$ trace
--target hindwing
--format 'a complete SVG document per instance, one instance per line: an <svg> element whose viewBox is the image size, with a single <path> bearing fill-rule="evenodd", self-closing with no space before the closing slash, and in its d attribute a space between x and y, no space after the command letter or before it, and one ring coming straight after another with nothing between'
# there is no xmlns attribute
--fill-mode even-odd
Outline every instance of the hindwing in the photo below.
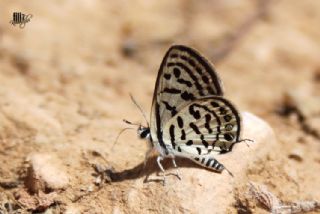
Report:
<svg viewBox="0 0 320 214"><path fill-rule="evenodd" d="M166 147L171 147L176 151L190 154L201 155L210 153L212 150L219 151L230 151L235 143L239 142L240 138L241 122L241 118L239 113L233 105L229 101L222 97L216 96L212 96L203 98L193 101L186 106L167 122L163 130L163 137Z"/></svg>

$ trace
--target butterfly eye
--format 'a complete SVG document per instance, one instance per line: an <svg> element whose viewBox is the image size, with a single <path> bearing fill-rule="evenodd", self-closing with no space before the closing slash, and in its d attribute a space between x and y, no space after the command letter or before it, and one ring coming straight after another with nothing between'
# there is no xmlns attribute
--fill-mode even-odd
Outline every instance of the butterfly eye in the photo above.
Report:
<svg viewBox="0 0 320 214"><path fill-rule="evenodd" d="M140 126L138 129L138 134L141 139L148 138L148 137L150 133L150 130L151 129L147 128Z"/></svg>

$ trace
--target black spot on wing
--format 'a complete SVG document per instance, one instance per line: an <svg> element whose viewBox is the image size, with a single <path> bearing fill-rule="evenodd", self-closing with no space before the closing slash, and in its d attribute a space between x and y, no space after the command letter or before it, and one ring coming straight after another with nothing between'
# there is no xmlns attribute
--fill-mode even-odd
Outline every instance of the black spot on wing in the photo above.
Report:
<svg viewBox="0 0 320 214"><path fill-rule="evenodd" d="M177 118L177 121L179 128L183 128L183 120L179 115Z"/></svg>
<svg viewBox="0 0 320 214"><path fill-rule="evenodd" d="M195 98L193 94L191 93L189 93L186 91L181 94L181 98L187 101L190 100L194 100Z"/></svg>
<svg viewBox="0 0 320 214"><path fill-rule="evenodd" d="M196 119L200 119L201 118L200 111L199 110L195 110L195 105L190 105L189 108L189 113Z"/></svg>
<svg viewBox="0 0 320 214"><path fill-rule="evenodd" d="M196 70L199 75L202 75L202 69L200 67L196 67Z"/></svg>
<svg viewBox="0 0 320 214"><path fill-rule="evenodd" d="M180 58L185 61L189 60L188 59L188 57L184 55L181 55Z"/></svg>
<svg viewBox="0 0 320 214"><path fill-rule="evenodd" d="M189 58L188 61L188 62L191 66L195 67L196 65L195 61L193 59Z"/></svg>
<svg viewBox="0 0 320 214"><path fill-rule="evenodd" d="M200 138L202 142L203 146L204 145L207 149L209 145L207 141L205 139L204 141L204 136L205 135L201 134Z"/></svg>
<svg viewBox="0 0 320 214"><path fill-rule="evenodd" d="M171 113L172 117L176 115L177 113L176 107L174 106L170 106L170 104L168 102L164 101L161 102L164 103L167 110L171 111Z"/></svg>
<svg viewBox="0 0 320 214"><path fill-rule="evenodd" d="M232 141L234 139L234 135L230 133L226 133L225 135L224 133L224 138L228 141Z"/></svg>
<svg viewBox="0 0 320 214"><path fill-rule="evenodd" d="M174 132L175 126L173 125L171 125L169 129L169 132L171 140L174 141L175 140L175 136Z"/></svg>
<svg viewBox="0 0 320 214"><path fill-rule="evenodd" d="M173 69L173 72L176 78L179 78L181 73L180 69L176 67Z"/></svg>
<svg viewBox="0 0 320 214"><path fill-rule="evenodd" d="M188 140L186 144L186 145L190 146L193 145L193 141L192 140Z"/></svg>
<svg viewBox="0 0 320 214"><path fill-rule="evenodd" d="M221 107L219 109L221 115L223 115L227 114L228 111L225 109L227 108Z"/></svg>
<svg viewBox="0 0 320 214"><path fill-rule="evenodd" d="M179 83L185 85L190 88L191 86L192 88L192 83L190 81L182 79L183 78L180 78L176 81Z"/></svg>
<svg viewBox="0 0 320 214"><path fill-rule="evenodd" d="M181 140L185 140L186 138L186 134L184 130L182 128L181 133Z"/></svg>
<svg viewBox="0 0 320 214"><path fill-rule="evenodd" d="M170 55L170 58L177 58L178 56L179 55L174 53Z"/></svg>
<svg viewBox="0 0 320 214"><path fill-rule="evenodd" d="M212 144L212 148L214 148L217 141L213 141Z"/></svg>
<svg viewBox="0 0 320 214"><path fill-rule="evenodd" d="M231 151L227 149L225 144L223 145L221 145L220 148L220 152L218 153L222 154L225 154Z"/></svg>
<svg viewBox="0 0 320 214"><path fill-rule="evenodd" d="M202 140L202 143L207 149L209 145L207 141L206 140Z"/></svg>
<svg viewBox="0 0 320 214"><path fill-rule="evenodd" d="M189 125L191 129L192 128L196 134L201 134L201 133L198 128L195 124L191 122Z"/></svg>
<svg viewBox="0 0 320 214"><path fill-rule="evenodd" d="M206 114L205 117L205 122L206 120L205 125L205 127L208 131L208 133L212 133L212 130L210 126L211 116L210 114Z"/></svg>
<svg viewBox="0 0 320 214"><path fill-rule="evenodd" d="M209 78L205 75L204 76L203 74L202 79L207 85L209 82Z"/></svg>
<svg viewBox="0 0 320 214"><path fill-rule="evenodd" d="M205 160L205 158L202 158L201 160L201 164L204 164ZM197 149L198 149L198 148L197 147Z"/></svg>
<svg viewBox="0 0 320 214"><path fill-rule="evenodd" d="M174 125L171 125L169 129L169 131L171 143L173 147L174 149L176 145L175 142L175 135L174 131L175 127Z"/></svg>
<svg viewBox="0 0 320 214"><path fill-rule="evenodd" d="M166 73L165 75L164 73L164 77L166 80L170 80L171 76L171 75Z"/></svg>
<svg viewBox="0 0 320 214"><path fill-rule="evenodd" d="M196 149L199 155L201 155L201 148L197 147L196 148Z"/></svg>
<svg viewBox="0 0 320 214"><path fill-rule="evenodd" d="M176 94L180 94L181 92L181 90L174 88L164 88L162 92L165 93Z"/></svg>
<svg viewBox="0 0 320 214"><path fill-rule="evenodd" d="M232 117L233 116L228 115L227 115L223 116L223 117L225 121L226 122L227 122L231 121Z"/></svg>
<svg viewBox="0 0 320 214"><path fill-rule="evenodd" d="M219 107L219 103L212 101L211 104L214 108Z"/></svg>

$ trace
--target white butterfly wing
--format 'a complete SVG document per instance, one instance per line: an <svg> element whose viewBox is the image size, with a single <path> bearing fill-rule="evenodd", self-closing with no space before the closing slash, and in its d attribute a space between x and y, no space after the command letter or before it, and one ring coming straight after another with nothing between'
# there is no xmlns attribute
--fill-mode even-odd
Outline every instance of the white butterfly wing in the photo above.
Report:
<svg viewBox="0 0 320 214"><path fill-rule="evenodd" d="M165 145L163 141L163 128L168 121L178 113L182 109L193 101L205 97L213 95L219 96L223 95L222 85L220 80L212 65L202 56L196 51L188 47L179 45L173 45L167 52L162 62L159 70L154 92L150 124L151 135L153 140L158 141L161 147L165 148Z"/></svg>

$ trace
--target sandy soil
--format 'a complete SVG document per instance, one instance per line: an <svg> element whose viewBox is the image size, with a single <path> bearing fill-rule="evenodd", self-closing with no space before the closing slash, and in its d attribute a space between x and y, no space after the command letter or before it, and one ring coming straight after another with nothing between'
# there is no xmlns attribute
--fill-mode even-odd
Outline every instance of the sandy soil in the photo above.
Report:
<svg viewBox="0 0 320 214"><path fill-rule="evenodd" d="M216 210L211 213L267 213L266 208L258 199L248 193L248 182L264 185L284 203L307 201L320 201L320 30L320 2L316 0L246 1L229 0L199 1L192 0L170 1L84 1L41 1L37 0L21 1L2 0L0 4L0 207L0 213L25 213L38 211L52 213L203 213L199 211L186 210L180 207L170 210L153 196L161 196L171 203L184 203L175 201L174 186L164 187L157 182L145 183L131 175L116 182L110 182L109 171L121 172L139 166L143 161L147 147L146 143L138 140L134 131L127 132L121 136L115 147L111 150L112 145L119 131L127 125L121 122L123 118L137 122L143 122L142 117L130 100L129 93L133 95L149 115L154 85L159 65L165 52L171 44L184 44L197 48L214 63L224 83L226 94L240 109L254 113L267 121L274 130L277 140L275 146L265 145L265 154L248 166L243 177L233 185L231 204L222 210ZM14 11L33 14L33 18L23 29L9 24ZM144 194L138 201L129 201L136 196L132 188ZM175 183L180 186L184 179Z"/></svg>

